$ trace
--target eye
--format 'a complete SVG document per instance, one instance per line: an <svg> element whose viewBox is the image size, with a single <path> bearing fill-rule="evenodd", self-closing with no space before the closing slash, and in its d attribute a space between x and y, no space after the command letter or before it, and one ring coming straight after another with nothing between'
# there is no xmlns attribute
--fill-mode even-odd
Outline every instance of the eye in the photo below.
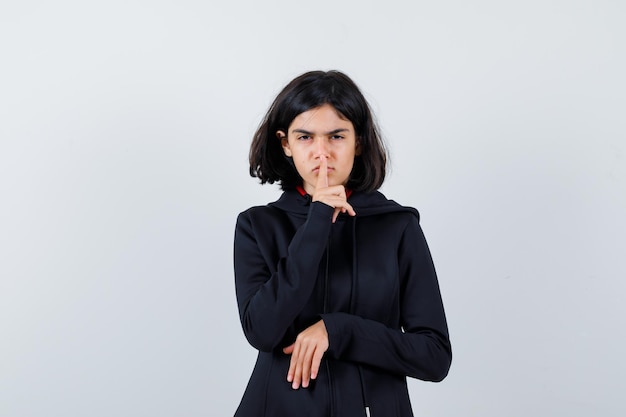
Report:
<svg viewBox="0 0 626 417"><path fill-rule="evenodd" d="M296 138L299 140L305 141L311 139L311 136L309 135L301 135Z"/></svg>
<svg viewBox="0 0 626 417"><path fill-rule="evenodd" d="M344 136L340 135L335 135L331 136L331 139L335 140L339 140L344 139Z"/></svg>

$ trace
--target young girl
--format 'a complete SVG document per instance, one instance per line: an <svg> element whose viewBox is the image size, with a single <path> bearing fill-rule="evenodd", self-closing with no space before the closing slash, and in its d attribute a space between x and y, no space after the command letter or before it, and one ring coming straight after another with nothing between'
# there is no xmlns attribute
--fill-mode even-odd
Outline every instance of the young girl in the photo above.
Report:
<svg viewBox="0 0 626 417"><path fill-rule="evenodd" d="M237 299L243 331L250 344L259 350L257 362L235 416L299 417L413 416L406 381L407 376L429 381L440 381L447 375L451 361L451 349L443 306L434 266L414 208L400 206L377 191L386 176L386 152L366 100L351 79L337 71L304 73L289 83L276 98L255 135L250 149L250 174L264 183L279 183L284 192L276 202L248 209L239 215L235 231L234 260Z"/></svg>

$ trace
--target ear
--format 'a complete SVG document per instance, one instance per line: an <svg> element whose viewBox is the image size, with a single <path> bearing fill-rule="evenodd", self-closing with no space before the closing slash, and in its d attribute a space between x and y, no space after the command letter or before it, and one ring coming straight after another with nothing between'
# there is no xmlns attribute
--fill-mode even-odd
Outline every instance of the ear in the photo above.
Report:
<svg viewBox="0 0 626 417"><path fill-rule="evenodd" d="M290 149L287 137L284 131L280 130L279 129L276 133L277 138L281 141L281 145L283 149L284 153L287 157L291 157L292 155L291 149Z"/></svg>
<svg viewBox="0 0 626 417"><path fill-rule="evenodd" d="M356 139L355 150L355 156L357 156L361 155L361 151L362 151L359 138Z"/></svg>

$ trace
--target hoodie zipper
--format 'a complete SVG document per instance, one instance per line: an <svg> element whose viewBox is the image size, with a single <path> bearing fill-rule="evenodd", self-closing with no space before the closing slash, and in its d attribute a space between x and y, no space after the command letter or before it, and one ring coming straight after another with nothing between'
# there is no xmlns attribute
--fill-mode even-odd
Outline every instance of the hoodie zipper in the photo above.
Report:
<svg viewBox="0 0 626 417"><path fill-rule="evenodd" d="M349 307L350 314L355 314L356 290L357 285L356 278L357 271L356 230L356 219L352 217L352 247L353 251L352 256L352 291ZM332 233L328 239L326 251L324 286L323 312L328 314L328 308L330 293L330 272L329 268L330 250L332 239ZM367 417L371 417L367 397L363 372L361 366L357 365L362 394L362 399L365 415ZM333 386L329 362L326 360L326 368L328 376L329 384L330 412L331 417L335 416L334 409L334 403Z"/></svg>
<svg viewBox="0 0 626 417"><path fill-rule="evenodd" d="M325 273L324 282L324 289L323 310L323 314L328 312L329 295L330 291L329 284L329 260L330 254L331 236L329 235L326 251ZM329 361L326 359L325 364L328 377L329 396L329 400L330 416L332 417L335 415L334 408L334 404L333 385Z"/></svg>

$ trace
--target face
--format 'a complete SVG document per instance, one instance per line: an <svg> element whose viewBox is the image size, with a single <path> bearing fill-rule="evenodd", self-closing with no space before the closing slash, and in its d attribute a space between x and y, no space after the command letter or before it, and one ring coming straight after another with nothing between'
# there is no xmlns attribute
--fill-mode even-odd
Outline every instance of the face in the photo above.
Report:
<svg viewBox="0 0 626 417"><path fill-rule="evenodd" d="M359 154L358 146L353 125L349 120L342 118L336 110L329 103L302 113L295 117L288 129L288 132L278 131L277 135L280 139L285 156L292 157L297 171L303 180L303 187L307 193L312 195L315 191L320 163L320 158L326 157L328 166L328 182L329 186L346 184L353 167L355 156Z"/></svg>

